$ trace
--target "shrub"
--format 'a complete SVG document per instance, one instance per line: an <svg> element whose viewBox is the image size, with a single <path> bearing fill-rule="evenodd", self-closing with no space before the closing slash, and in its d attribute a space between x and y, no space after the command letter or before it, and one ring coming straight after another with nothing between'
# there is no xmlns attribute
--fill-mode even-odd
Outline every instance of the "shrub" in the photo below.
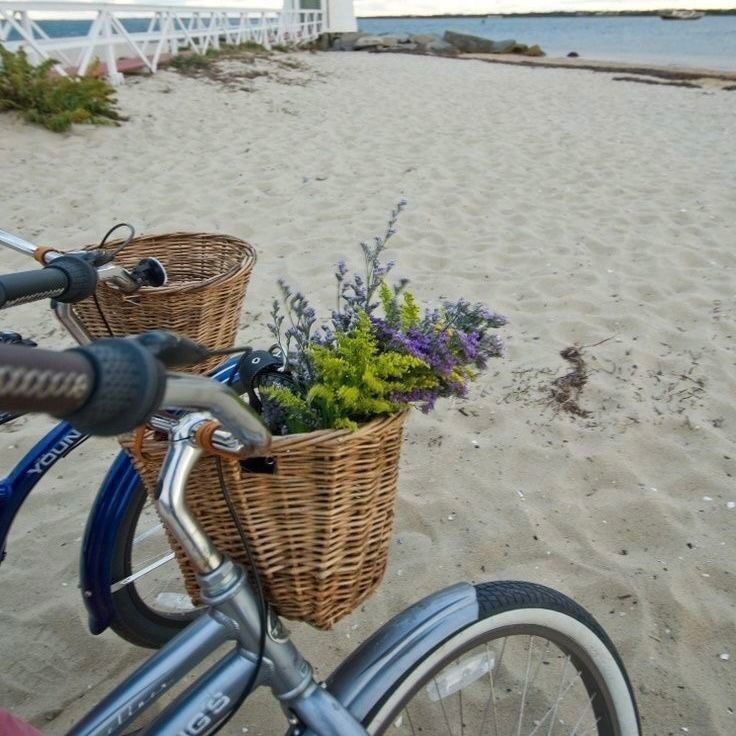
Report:
<svg viewBox="0 0 736 736"><path fill-rule="evenodd" d="M212 69L213 61L215 54L208 51L206 55L196 54L181 54L173 57L169 62L171 67L182 74L195 76L204 73L208 72Z"/></svg>
<svg viewBox="0 0 736 736"><path fill-rule="evenodd" d="M54 132L67 131L73 123L92 124L117 124L124 119L116 109L115 90L105 80L93 77L70 77L56 76L53 72L56 61L48 60L37 66L31 65L23 48L16 53L9 52L0 45L0 112L17 110L27 122L39 124Z"/></svg>

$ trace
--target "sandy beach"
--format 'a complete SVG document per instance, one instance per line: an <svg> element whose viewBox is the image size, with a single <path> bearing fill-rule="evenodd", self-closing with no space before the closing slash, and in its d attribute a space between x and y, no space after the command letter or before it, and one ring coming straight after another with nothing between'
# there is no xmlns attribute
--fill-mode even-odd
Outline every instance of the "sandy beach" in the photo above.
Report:
<svg viewBox="0 0 736 736"><path fill-rule="evenodd" d="M560 589L588 608L608 631L629 667L647 736L725 736L736 732L736 507L736 365L736 92L614 82L615 74L524 67L418 56L304 53L295 57L303 68L248 81L245 89L167 72L129 80L118 93L127 124L56 135L0 114L1 227L43 244L71 248L96 241L114 222L130 221L142 234L180 230L224 232L253 242L259 254L242 319L241 342L267 347L266 320L277 277L306 290L325 311L334 301L333 265L339 257L359 259L358 242L380 232L393 205L403 196L409 201L390 255L424 301L461 296L485 302L509 317L506 358L493 364L467 401L441 404L430 416L412 415L402 463L395 544L384 584L365 606L327 634L292 625L295 639L323 676L384 620L424 595L458 580L527 579ZM0 572L0 704L51 734L60 734L146 655L109 632L92 638L77 585L79 549L90 502L117 448L113 441L92 440L47 476L18 516ZM48 347L70 346L71 341L41 304L0 313L0 329L14 329ZM550 401L552 382L572 369L559 352L579 345L590 377L578 400L583 416L570 415ZM33 417L0 429L3 475L52 422ZM228 734L272 734L282 726L278 710L262 692L231 725ZM0 251L1 271L31 267L22 257Z"/></svg>

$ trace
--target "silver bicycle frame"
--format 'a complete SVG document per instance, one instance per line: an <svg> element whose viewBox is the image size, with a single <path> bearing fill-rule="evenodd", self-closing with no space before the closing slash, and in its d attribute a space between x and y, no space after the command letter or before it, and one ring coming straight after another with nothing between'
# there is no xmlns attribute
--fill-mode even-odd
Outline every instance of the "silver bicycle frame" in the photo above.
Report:
<svg viewBox="0 0 736 736"><path fill-rule="evenodd" d="M164 402L166 406L195 409L208 408L211 413L190 412L171 427L170 448L161 471L155 506L168 529L178 540L196 570L198 582L208 611L172 640L107 697L70 731L70 736L112 736L123 732L124 728L223 644L231 643L235 646L165 709L144 731L159 736L196 736L207 733L232 711L254 675L261 638L259 604L243 570L218 551L187 508L184 494L188 476L202 452L194 440L196 429L215 415L231 432L215 432L214 443L217 448L240 456L246 449L266 448L271 436L243 401L224 386L203 378L170 374ZM269 686L297 732L302 728L324 736L367 736L361 724L314 678L312 668L288 638L288 633L277 617L269 614L262 663L254 686Z"/></svg>

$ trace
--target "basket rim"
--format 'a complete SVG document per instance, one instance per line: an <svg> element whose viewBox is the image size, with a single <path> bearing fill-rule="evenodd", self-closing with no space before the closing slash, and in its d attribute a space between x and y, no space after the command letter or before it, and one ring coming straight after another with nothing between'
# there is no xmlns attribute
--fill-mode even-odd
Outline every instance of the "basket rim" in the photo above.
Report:
<svg viewBox="0 0 736 736"><path fill-rule="evenodd" d="M407 408L389 415L377 417L359 426L358 430L342 429L323 429L310 432L285 435L273 435L269 448L265 449L282 448L289 449L295 447L301 447L316 444L334 443L339 444L347 440L359 438L376 430L386 428L398 422L403 422L411 410Z"/></svg>
<svg viewBox="0 0 736 736"><path fill-rule="evenodd" d="M252 244L239 238L227 234L219 233L178 231L162 234L152 234L137 236L131 240L131 244L149 240L163 240L178 237L204 236L209 237L224 238L236 244L243 246L243 256L240 263L231 267L226 271L194 284L180 285L164 285L159 287L143 286L136 292L137 295L150 294L154 293L159 295L180 292L191 292L208 287L226 278L235 278L248 271L252 270L257 261L257 251ZM82 246L81 250L94 250L100 247L98 243ZM109 246L113 246L123 243L123 238L105 243ZM110 284L103 282L104 286L115 291L121 291Z"/></svg>
<svg viewBox="0 0 736 736"><path fill-rule="evenodd" d="M253 455L253 457L258 457L261 451L266 457L271 450L287 450L306 447L316 444L332 443L338 445L348 440L359 438L367 434L390 427L397 423L403 423L412 409L407 408L392 414L378 417L360 425L357 430L343 429L323 429L310 432L285 435L273 435L269 445ZM135 431L126 436L131 438L135 435ZM160 444L167 444L168 440L161 440ZM145 431L152 432L151 428L147 426Z"/></svg>

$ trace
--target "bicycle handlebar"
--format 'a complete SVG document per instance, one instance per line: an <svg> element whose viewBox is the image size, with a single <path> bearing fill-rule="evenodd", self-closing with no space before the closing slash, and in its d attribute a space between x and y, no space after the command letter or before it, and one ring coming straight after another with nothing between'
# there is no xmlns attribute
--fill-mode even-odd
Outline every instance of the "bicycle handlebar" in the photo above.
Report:
<svg viewBox="0 0 736 736"><path fill-rule="evenodd" d="M95 378L93 368L88 358L72 351L58 352L18 345L4 344L0 346L0 403L5 411L16 413L40 412L63 416L74 413L88 401L94 389Z"/></svg>
<svg viewBox="0 0 736 736"><path fill-rule="evenodd" d="M0 309L52 297L61 303L73 303L91 296L95 291L98 280L97 270L81 257L67 255L54 259L50 265L40 270L20 272L0 276Z"/></svg>
<svg viewBox="0 0 736 736"><path fill-rule="evenodd" d="M0 276L0 309L52 297L59 303L75 303L92 296L99 281L108 281L125 293L133 293L143 286L163 286L167 279L166 270L156 258L144 258L130 271L117 264L110 262L115 254L100 250L65 253L51 249L42 249L10 233L0 230L0 244L35 258L45 267L40 271L29 271Z"/></svg>
<svg viewBox="0 0 736 736"><path fill-rule="evenodd" d="M33 257L38 249L37 246L23 239L18 236L0 229L0 245L6 246L16 251Z"/></svg>
<svg viewBox="0 0 736 736"><path fill-rule="evenodd" d="M82 433L97 436L112 436L131 431L148 421L157 410L164 408L200 409L209 411L233 437L218 434L218 445L225 451L240 454L266 448L270 442L270 434L250 407L231 389L208 378L174 373L166 374L164 367L137 338L99 340L87 346L66 351L55 351L0 344L0 409L20 413L47 413L66 420Z"/></svg>

